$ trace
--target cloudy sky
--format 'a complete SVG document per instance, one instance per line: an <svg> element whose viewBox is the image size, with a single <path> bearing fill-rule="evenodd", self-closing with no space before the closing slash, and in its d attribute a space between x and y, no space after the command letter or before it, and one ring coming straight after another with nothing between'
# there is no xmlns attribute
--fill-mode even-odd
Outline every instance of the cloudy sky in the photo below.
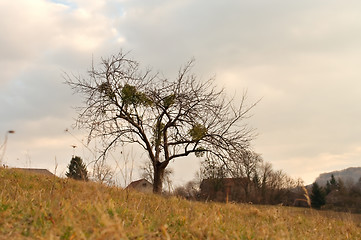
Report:
<svg viewBox="0 0 361 240"><path fill-rule="evenodd" d="M63 72L85 75L92 62L98 63L101 57L106 57L121 50L130 51L132 57L171 78L175 76L180 66L193 57L197 60L194 71L202 80L216 75L218 85L225 88L229 94L238 97L247 89L249 104L262 98L248 122L259 133L252 147L277 169L282 169L293 177L300 177L310 184L320 173L355 166L361 166L361 5L361 1L309 0L300 1L272 0L230 0L226 1L210 0L101 0L0 0L0 145L4 142L7 130L16 130L15 134L9 135L3 162L12 167L26 167L47 168L53 172L57 164L57 174L64 173L73 153L90 161L91 155L82 144L85 134L72 128L76 114L75 107L82 103L64 83ZM185 159L172 163L175 182L181 183L192 178L199 165L194 159ZM146 156L132 152L132 158L144 161ZM125 159L115 153L110 161ZM71 145L79 146L73 152ZM69 129L72 134L66 133L64 129Z"/></svg>

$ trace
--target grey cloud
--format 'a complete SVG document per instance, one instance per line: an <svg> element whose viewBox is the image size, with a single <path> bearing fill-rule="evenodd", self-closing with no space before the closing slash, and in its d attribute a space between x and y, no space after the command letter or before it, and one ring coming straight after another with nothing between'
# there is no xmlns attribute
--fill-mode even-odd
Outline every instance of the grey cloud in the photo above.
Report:
<svg viewBox="0 0 361 240"><path fill-rule="evenodd" d="M201 61L205 61L209 64L224 66L236 63L245 66L277 62L286 63L296 55L303 54L317 50L334 48L342 44L347 45L353 31L350 30L348 35L339 34L340 29L333 30L333 25L317 15L320 9L336 17L343 14L337 11L338 8L349 10L351 6L344 6L345 4L304 1L301 3L278 1L229 1L225 2L213 1L186 2L177 8L168 7L173 3L163 2L150 5L144 4L142 10L133 12L131 6L124 6L125 12L131 12L119 23L119 29L126 36L127 44L131 49L135 49L145 55L150 56L156 52L159 59L171 59L175 62L194 56ZM316 28L318 24L331 31L326 33ZM339 40L332 40L337 35ZM314 31L317 36L312 36Z"/></svg>
<svg viewBox="0 0 361 240"><path fill-rule="evenodd" d="M45 116L63 116L63 114L69 110L69 106L73 99L76 99L71 95L71 91L64 85L58 69L50 68L50 74L48 69L38 68L33 72L29 71L15 79L5 88L1 92L2 103L4 109L9 109L9 110L5 118L12 119L25 119L29 120Z"/></svg>

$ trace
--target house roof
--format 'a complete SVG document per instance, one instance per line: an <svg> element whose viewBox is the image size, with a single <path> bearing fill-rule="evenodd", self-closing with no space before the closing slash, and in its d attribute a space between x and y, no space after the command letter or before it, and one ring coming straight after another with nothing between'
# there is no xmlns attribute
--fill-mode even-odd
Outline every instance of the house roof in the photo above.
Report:
<svg viewBox="0 0 361 240"><path fill-rule="evenodd" d="M208 185L213 184L218 181L225 185L225 186L229 186L237 184L240 184L245 183L250 181L245 177L242 178L224 178L214 179L216 178L204 179L201 184L202 185Z"/></svg>
<svg viewBox="0 0 361 240"><path fill-rule="evenodd" d="M46 169L29 168L16 168L14 169L24 171L36 174L40 174L50 176L56 176L48 170Z"/></svg>
<svg viewBox="0 0 361 240"><path fill-rule="evenodd" d="M131 182L126 188L126 189L131 188L135 188L140 184L144 182L146 182L151 185L152 185L149 181L143 178L144 179L142 179L135 181Z"/></svg>

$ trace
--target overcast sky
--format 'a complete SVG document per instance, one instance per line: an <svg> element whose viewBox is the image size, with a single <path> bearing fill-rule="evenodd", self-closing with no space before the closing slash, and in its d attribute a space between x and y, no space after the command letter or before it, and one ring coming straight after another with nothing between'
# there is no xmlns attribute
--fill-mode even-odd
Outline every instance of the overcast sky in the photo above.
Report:
<svg viewBox="0 0 361 240"><path fill-rule="evenodd" d="M58 163L57 174L64 173L73 153L89 161L91 156L81 144L86 135L72 128L76 114L74 107L81 105L80 100L64 82L63 72L85 75L92 62L99 63L99 59L122 50L127 51L145 67L150 66L170 78L175 77L180 66L193 57L197 60L194 71L202 80L215 76L218 85L225 88L229 94L238 97L247 89L249 104L263 98L253 111L253 117L249 119L250 126L257 129L258 136L252 147L277 169L282 169L292 177L300 177L310 184L320 173L350 167L361 166L361 5L361 1L309 0L298 1L262 0L192 0L52 0L0 0L0 144L4 142L7 130L16 130L9 137L3 162L12 167L23 167L46 168L53 171ZM181 183L191 179L200 164L193 159L183 159L170 165L175 171L174 180ZM147 156L133 153L135 160L145 160ZM120 160L125 157L115 153L110 161ZM78 145L74 152L70 145ZM64 129L69 129L73 135L66 133Z"/></svg>

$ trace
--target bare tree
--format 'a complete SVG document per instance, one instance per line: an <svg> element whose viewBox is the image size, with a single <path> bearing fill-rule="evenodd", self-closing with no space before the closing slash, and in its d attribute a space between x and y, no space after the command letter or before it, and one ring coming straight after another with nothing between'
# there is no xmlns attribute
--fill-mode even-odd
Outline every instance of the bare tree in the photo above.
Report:
<svg viewBox="0 0 361 240"><path fill-rule="evenodd" d="M200 170L199 174L199 178L202 180L207 179L220 179L225 178L231 176L230 172L225 163L225 161L219 161L218 157L212 156L210 156L203 161L202 161Z"/></svg>
<svg viewBox="0 0 361 240"><path fill-rule="evenodd" d="M230 166L230 171L233 177L245 177L251 181L251 180L256 173L259 166L263 161L261 156L258 154L250 150L246 149L244 149L233 154L229 164Z"/></svg>
<svg viewBox="0 0 361 240"><path fill-rule="evenodd" d="M101 183L105 183L109 185L113 185L114 183L114 179L115 171L110 165L106 164L105 160L104 159L96 162L95 163L93 169L93 175L96 181L100 182Z"/></svg>
<svg viewBox="0 0 361 240"><path fill-rule="evenodd" d="M147 161L140 166L141 177L145 179L151 183L154 184L154 179L153 181L154 173L153 166L151 162Z"/></svg>
<svg viewBox="0 0 361 240"><path fill-rule="evenodd" d="M233 151L229 158L225 161L220 162L216 159L212 158L206 159L202 162L200 171L203 179L213 179L213 183L215 187L221 183L223 179L229 177L237 179L244 179L238 182L240 189L243 189L244 195L244 200L249 202L250 194L254 190L259 190L254 188L259 188L259 179L258 172L263 161L261 156L253 151L249 149L241 149L238 151Z"/></svg>
<svg viewBox="0 0 361 240"><path fill-rule="evenodd" d="M258 178L258 174L257 172L260 166L263 161L261 156L253 151L246 149L242 150L234 153L231 158L229 162L229 170L232 177L237 178L245 178L248 180L242 182L242 187L245 193L245 198L247 202L249 199L249 195L251 190L250 188L255 186L258 184L254 184L253 180L255 177Z"/></svg>
<svg viewBox="0 0 361 240"><path fill-rule="evenodd" d="M255 105L245 106L245 95L240 104L236 107L233 100L226 100L224 90L217 90L213 79L200 81L190 72L194 61L189 62L179 70L178 76L173 80L160 77L160 75L149 70L141 71L139 63L127 57L127 55L121 52L106 59L102 59L101 66L97 70L93 64L88 77L66 75L66 82L78 93L84 96L84 105L79 109L78 126L89 130L88 141L100 137L104 144L103 156L105 156L109 150L121 144L138 144L146 151L154 170L154 193L161 193L164 172L170 161L185 157L191 154L201 155L206 154L215 156L221 160L228 159L231 151L246 148L253 137L252 132L244 122L248 112Z"/></svg>
<svg viewBox="0 0 361 240"><path fill-rule="evenodd" d="M173 193L176 196L183 197L189 200L197 200L199 197L200 193L199 184L197 183L198 182L193 180L188 182L183 186L176 187Z"/></svg>

